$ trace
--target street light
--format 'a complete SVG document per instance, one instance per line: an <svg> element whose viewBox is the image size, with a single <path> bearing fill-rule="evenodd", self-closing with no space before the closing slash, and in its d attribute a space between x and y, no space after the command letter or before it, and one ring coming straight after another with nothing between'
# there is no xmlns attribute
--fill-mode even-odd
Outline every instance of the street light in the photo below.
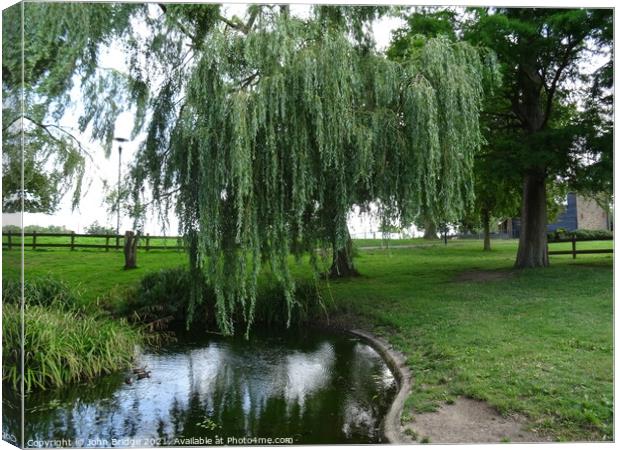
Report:
<svg viewBox="0 0 620 450"><path fill-rule="evenodd" d="M116 237L116 246L118 249L119 245L120 223L120 209L121 181L120 182L121 174L121 164L122 144L129 141L128 139L120 137L115 137L113 141L119 142L118 151L118 167L117 190L117 214Z"/></svg>

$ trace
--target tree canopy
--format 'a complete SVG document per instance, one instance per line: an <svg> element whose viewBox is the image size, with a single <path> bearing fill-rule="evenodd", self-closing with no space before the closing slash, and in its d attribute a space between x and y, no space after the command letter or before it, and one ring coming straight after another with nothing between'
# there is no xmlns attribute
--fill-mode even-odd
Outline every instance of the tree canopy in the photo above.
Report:
<svg viewBox="0 0 620 450"><path fill-rule="evenodd" d="M2 70L3 114L2 132L3 144L3 209L10 212L21 210L22 205L25 211L51 213L55 211L62 196L72 190L72 202L75 207L79 202L85 169L89 154L73 131L59 125L59 121L71 101L70 92L76 81L86 82L98 76L97 55L101 48L110 42L111 38L127 31L130 14L136 10L136 6L119 4L84 5L67 3L42 5L15 5L3 11L3 47ZM105 107L94 116L93 138L105 137L97 130L104 128L102 117ZM24 170L24 185L22 191L21 176L22 161ZM111 134L105 136L106 143L111 145ZM86 131L86 125L79 130ZM108 126L112 117L108 116Z"/></svg>
<svg viewBox="0 0 620 450"><path fill-rule="evenodd" d="M553 204L546 190L555 191L559 186L591 194L611 193L612 179L612 115L613 60L611 56L612 32L612 14L610 9L492 8L472 8L465 10L446 8L416 8L406 16L408 25L397 31L388 55L396 59L406 57L409 49L424 36L442 35L454 41L463 40L492 49L496 52L504 83L486 99L481 118L485 144L476 161L476 192L478 210L488 215L512 210L513 199L521 199L522 228L520 245L516 265L520 267L546 265L546 227L549 216L546 205ZM588 70L586 60L598 59L602 67Z"/></svg>
<svg viewBox="0 0 620 450"><path fill-rule="evenodd" d="M613 14L611 9L482 8L470 11L471 18L464 27L464 37L468 41L491 48L497 53L505 83L485 109L490 131L489 138L494 159L501 160L509 172L518 174L522 180L521 233L516 267L548 266L546 245L547 205L546 186L553 182L562 181L580 190L609 190L612 182L612 159L610 86L613 62L611 56ZM600 56L603 63L593 74L584 69L585 59Z"/></svg>
<svg viewBox="0 0 620 450"><path fill-rule="evenodd" d="M25 8L37 10L38 26L53 31L51 39L78 49L67 58L74 65L49 82L58 88L47 92L47 98L61 105L71 76L80 75L84 97L83 131L90 126L93 137L110 145L117 113L133 107L136 112L136 131L144 128L148 134L132 166L135 202L144 202L145 185L164 214L173 204L189 246L191 270L205 277L215 290L218 327L226 334L234 331L233 315L240 312L251 325L259 272L266 268L280 283L292 308L294 283L289 271L289 255L308 251L316 263L316 245L332 245L336 249L346 246L346 218L353 205L376 200L386 221L409 225L423 210L434 216L456 220L473 202L473 160L482 140L478 119L486 87L496 84L498 76L492 52L440 37L417 42L403 61L391 61L373 51L367 23L382 10L363 7L313 7L306 18L294 16L287 6L252 5L243 19L223 17L219 5L139 5L125 8L111 3L106 13L123 17L116 26L94 4L63 12L89 16L96 24L93 35L66 22L63 30L45 24L66 5L27 3ZM128 56L129 74L97 70L97 53L112 34L120 38ZM148 33L132 31L132 26L148 27ZM200 302L200 292L195 292L194 301Z"/></svg>

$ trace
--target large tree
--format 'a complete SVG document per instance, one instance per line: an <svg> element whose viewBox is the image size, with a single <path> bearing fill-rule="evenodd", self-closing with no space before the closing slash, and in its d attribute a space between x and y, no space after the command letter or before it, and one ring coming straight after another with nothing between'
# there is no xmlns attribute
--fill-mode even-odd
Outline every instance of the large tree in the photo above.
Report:
<svg viewBox="0 0 620 450"><path fill-rule="evenodd" d="M129 9L113 10L124 18L126 27L118 31L126 48L130 71L126 75L90 69L83 73L84 115L80 123L85 131L90 124L94 136L110 145L116 116L122 109L137 108L136 131L144 128L148 134L132 167L135 202L143 202L144 185L149 185L153 200L165 212L173 204L188 242L191 269L208 280L216 294L217 323L224 333L234 332L233 316L240 314L251 325L259 272L265 267L280 282L291 307L295 304L293 280L289 271L289 255L307 251L315 261L317 244L333 248L336 255L347 246L346 217L355 203L378 201L384 221L408 224L423 211L456 220L473 201L472 158L482 142L478 121L485 83L495 77L493 58L465 43L440 38L421 41L405 61L390 61L373 51L367 22L378 14L376 8L313 6L304 18L294 16L286 6L252 5L242 17L224 17L219 5L139 5ZM26 8L40 9L37 17L53 16L66 5L27 3ZM81 56L89 61L86 67L97 67L97 45L93 54ZM51 38L71 42L73 29ZM131 23L140 23L148 32L131 32ZM194 292L194 302L200 302L202 292Z"/></svg>
<svg viewBox="0 0 620 450"><path fill-rule="evenodd" d="M611 10L598 10L481 8L468 10L437 8L418 8L406 15L407 25L396 32L388 56L401 59L424 36L444 35L453 40L462 39L494 49L501 64L504 83L485 103L482 125L487 143L478 158L476 170L477 214L486 222L493 214L492 209L511 210L511 199L521 199L522 226L516 267L528 267L548 264L546 249L546 226L549 216L546 206L553 203L547 199L546 186L563 185L582 192L610 193L612 180L612 110L613 62L609 56L612 38ZM583 67L586 59L598 55L607 56L606 63L593 74L586 75ZM519 180L521 194L514 195L514 179Z"/></svg>
<svg viewBox="0 0 620 450"><path fill-rule="evenodd" d="M498 157L510 162L511 170L519 174L522 180L521 228L515 267L544 267L549 264L546 241L547 211L546 185L557 177L576 179L575 174L590 174L591 180L611 180L610 164L612 153L607 110L599 107L601 103L592 101L592 97L601 93L583 92L582 98L591 98L586 103L592 105L587 111L579 103L581 98L572 94L579 90L579 85L587 86L595 81L598 77L587 77L583 67L586 59L598 54L607 55L608 61L612 37L612 11L603 9L594 10L580 9L487 8L472 10L465 37L470 41L487 46L495 50L501 63L504 82L489 112L494 115L493 128L506 130L491 141Z"/></svg>

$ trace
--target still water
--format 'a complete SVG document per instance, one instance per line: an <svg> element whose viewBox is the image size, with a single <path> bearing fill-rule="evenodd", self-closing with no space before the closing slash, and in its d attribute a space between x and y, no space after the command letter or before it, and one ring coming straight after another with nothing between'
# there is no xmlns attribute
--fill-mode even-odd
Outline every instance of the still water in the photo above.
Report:
<svg viewBox="0 0 620 450"><path fill-rule="evenodd" d="M320 331L271 335L255 335L248 342L242 338L224 338L217 336L180 336L177 342L157 351L144 351L137 364L151 371L150 377L126 383L131 371L103 377L94 382L66 389L28 394L26 401L25 445L30 446L46 445L51 439L62 445L69 442L74 446L128 446L245 444L288 443L301 444L338 443L378 443L383 441L382 420L396 392L396 384L391 372L378 353L357 337Z"/></svg>

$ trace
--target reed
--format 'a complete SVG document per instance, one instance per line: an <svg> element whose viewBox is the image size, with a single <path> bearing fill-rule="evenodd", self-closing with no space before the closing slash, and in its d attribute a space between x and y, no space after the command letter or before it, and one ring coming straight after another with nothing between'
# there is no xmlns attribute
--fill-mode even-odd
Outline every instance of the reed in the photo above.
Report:
<svg viewBox="0 0 620 450"><path fill-rule="evenodd" d="M48 275L35 278L27 278L24 284L24 296L28 305L53 306L65 310L73 310L78 309L85 303L81 301L82 296L82 292L77 289L66 282ZM11 278L2 280L2 298L3 304L19 304L21 296L21 283L19 279Z"/></svg>
<svg viewBox="0 0 620 450"><path fill-rule="evenodd" d="M95 310L79 307L79 296L66 285L53 283L47 284L48 280L37 280L31 283L27 282L25 287L26 297L24 319L24 364L23 378L26 391L63 386L70 383L91 380L98 376L126 368L133 360L137 346L143 341L142 333L128 324L126 320L115 320L104 316ZM3 325L2 329L3 345L3 381L18 389L22 375L20 368L21 338L19 292L14 285L8 285L8 290L3 292Z"/></svg>

